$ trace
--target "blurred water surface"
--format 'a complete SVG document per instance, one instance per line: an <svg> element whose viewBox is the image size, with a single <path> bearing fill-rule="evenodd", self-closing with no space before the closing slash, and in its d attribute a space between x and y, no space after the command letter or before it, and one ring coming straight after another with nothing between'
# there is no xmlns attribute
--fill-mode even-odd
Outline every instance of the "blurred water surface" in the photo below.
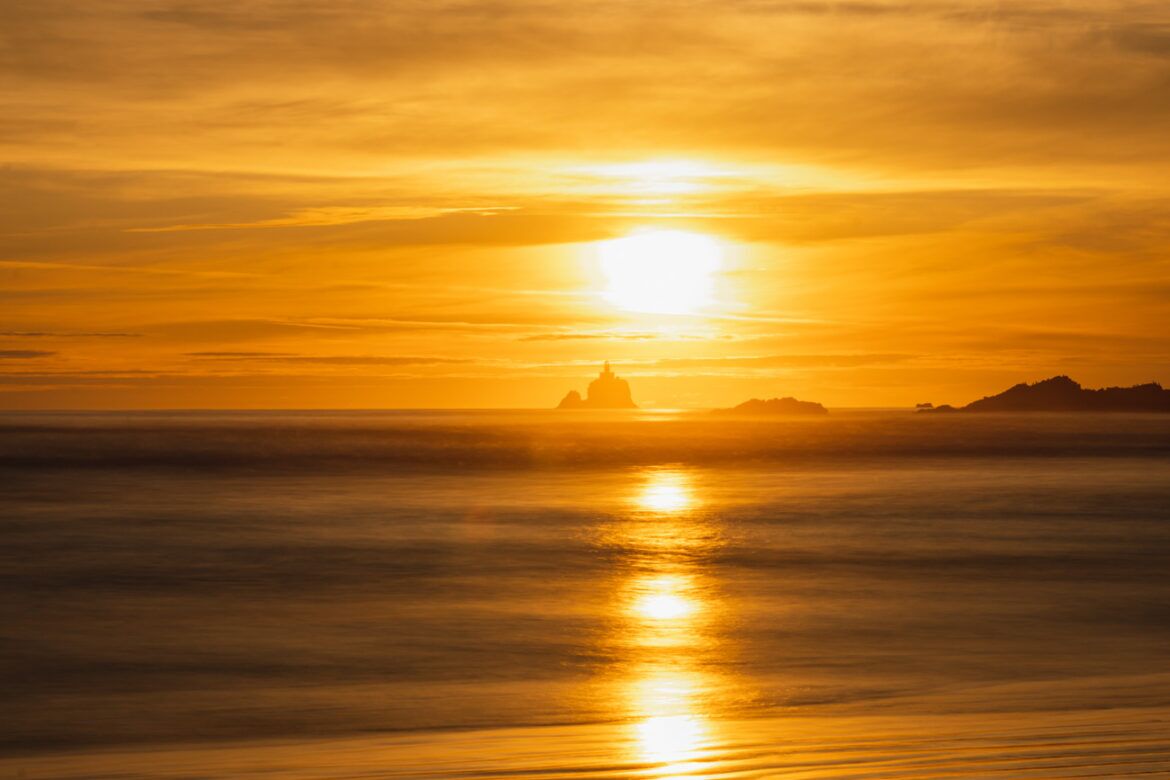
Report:
<svg viewBox="0 0 1170 780"><path fill-rule="evenodd" d="M0 665L4 675L0 770L35 777L703 777L1170 776L1170 418L1136 416L942 416L846 412L815 419L730 421L693 415L499 413L307 413L33 414L0 418L0 513L3 541Z"/></svg>

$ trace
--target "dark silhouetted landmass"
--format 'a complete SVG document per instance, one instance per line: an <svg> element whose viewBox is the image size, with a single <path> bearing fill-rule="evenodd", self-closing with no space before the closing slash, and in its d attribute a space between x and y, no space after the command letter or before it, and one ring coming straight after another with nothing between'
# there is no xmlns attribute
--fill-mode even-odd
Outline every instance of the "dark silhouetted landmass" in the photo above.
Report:
<svg viewBox="0 0 1170 780"><path fill-rule="evenodd" d="M1131 387L1111 387L1099 389L1087 389L1067 376L1060 375L1032 384L1021 383L997 395L985 397L960 408L945 405L919 411L932 413L947 412L1170 412L1170 391L1155 382Z"/></svg>
<svg viewBox="0 0 1170 780"><path fill-rule="evenodd" d="M784 398L774 398L766 400L754 398L730 409L718 410L720 414L753 415L824 415L829 412L820 404L815 402L801 401L791 397Z"/></svg>
<svg viewBox="0 0 1170 780"><path fill-rule="evenodd" d="M585 399L576 391L570 391L558 405L557 409L634 409L638 408L632 399L629 385L627 381L616 376L611 370L607 360L597 379L590 383Z"/></svg>

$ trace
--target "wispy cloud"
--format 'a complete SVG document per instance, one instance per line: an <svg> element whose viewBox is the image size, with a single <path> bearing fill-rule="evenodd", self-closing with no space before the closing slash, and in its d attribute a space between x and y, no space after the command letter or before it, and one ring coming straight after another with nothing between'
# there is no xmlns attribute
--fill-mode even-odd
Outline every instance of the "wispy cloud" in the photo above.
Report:
<svg viewBox="0 0 1170 780"><path fill-rule="evenodd" d="M531 334L519 338L520 341L530 342L553 341L601 340L608 339L634 341L659 339L663 337L662 333L646 332L600 332L564 332ZM672 336L673 339L679 336Z"/></svg>
<svg viewBox="0 0 1170 780"><path fill-rule="evenodd" d="M160 276L192 277L214 279L224 279L254 277L259 275L252 272L233 271L201 270L148 266L150 265L104 265L49 261L0 260L0 268L9 268L42 271L79 271L109 274L126 274Z"/></svg>
<svg viewBox="0 0 1170 780"><path fill-rule="evenodd" d="M186 352L191 357L220 361L236 361L254 363L271 362L293 364L310 364L348 366L415 366L438 365L460 365L476 362L469 358L457 358L426 356L339 355L309 355L290 353L234 351Z"/></svg>
<svg viewBox="0 0 1170 780"><path fill-rule="evenodd" d="M852 368L862 366L887 365L901 363L916 359L915 355L891 353L847 353L843 354L797 354L699 357L691 358L670 358L651 361L645 365L652 368L677 369L753 369Z"/></svg>
<svg viewBox="0 0 1170 780"><path fill-rule="evenodd" d="M138 338L144 334L129 332L100 332L72 331L0 331L0 337L9 338L33 338L56 339L97 339L112 338L116 339L125 338Z"/></svg>
<svg viewBox="0 0 1170 780"><path fill-rule="evenodd" d="M490 216L505 211L515 210L520 207L508 206L461 208L432 208L417 206L368 206L364 207L322 207L302 209L283 217L246 222L167 225L169 226L127 228L128 232L157 233L193 231L335 226L379 221L418 220L442 216L447 214L470 213L482 216Z"/></svg>
<svg viewBox="0 0 1170 780"><path fill-rule="evenodd" d="M0 350L0 359L15 359L19 360L26 359L32 359L52 357L58 353L53 351L33 350Z"/></svg>

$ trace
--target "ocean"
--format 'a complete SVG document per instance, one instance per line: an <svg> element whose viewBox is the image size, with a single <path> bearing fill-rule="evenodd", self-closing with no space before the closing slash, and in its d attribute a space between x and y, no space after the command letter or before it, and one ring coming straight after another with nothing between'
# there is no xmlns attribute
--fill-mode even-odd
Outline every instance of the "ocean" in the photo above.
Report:
<svg viewBox="0 0 1170 780"><path fill-rule="evenodd" d="M835 411L827 417L753 420L689 413L401 412L26 413L0 415L0 670L0 778L973 778L1170 777L1170 415L917 415L906 412Z"/></svg>

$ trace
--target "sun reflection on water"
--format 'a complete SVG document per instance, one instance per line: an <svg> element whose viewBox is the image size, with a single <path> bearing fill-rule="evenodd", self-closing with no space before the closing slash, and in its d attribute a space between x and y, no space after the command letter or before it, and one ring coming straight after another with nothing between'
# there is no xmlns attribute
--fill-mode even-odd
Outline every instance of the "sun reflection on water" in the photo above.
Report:
<svg viewBox="0 0 1170 780"><path fill-rule="evenodd" d="M636 724L637 735L642 759L659 765L651 776L661 778L681 777L692 773L697 769L704 754L703 748L706 736L706 723L703 719L690 715L650 717Z"/></svg>
<svg viewBox="0 0 1170 780"><path fill-rule="evenodd" d="M647 596L639 606L640 611L647 617L653 619L673 619L687 616L693 609L693 605L680 597L669 595Z"/></svg>
<svg viewBox="0 0 1170 780"><path fill-rule="evenodd" d="M695 768L696 763L704 758L709 740L709 725L701 710L698 701L701 678L690 671L649 671L632 685L631 692L644 717L634 723L634 740L640 761L654 765L653 777L673 777L687 774Z"/></svg>
<svg viewBox="0 0 1170 780"><path fill-rule="evenodd" d="M713 682L703 669L716 647L711 635L711 587L701 566L701 554L710 542L709 519L703 516L696 480L690 471L679 468L660 468L643 472L630 501L639 514L621 524L614 540L628 551L633 573L622 583L624 615L616 641L627 652L628 674L622 678L622 695L630 721L629 759L642 767L641 776L663 779L693 776L713 761L713 726L708 707Z"/></svg>
<svg viewBox="0 0 1170 780"><path fill-rule="evenodd" d="M709 764L713 757L712 725L703 705L703 689L709 687L703 674L684 663L680 668L651 664L629 683L627 691L631 706L637 718L632 724L632 758L639 764L647 765L647 776L657 778L674 778L692 775L701 764Z"/></svg>
<svg viewBox="0 0 1170 780"><path fill-rule="evenodd" d="M679 577L655 577L645 585L645 592L637 598L634 608L637 615L650 620L677 620L690 617L696 611L698 606L694 600L677 591Z"/></svg>
<svg viewBox="0 0 1170 780"><path fill-rule="evenodd" d="M636 498L636 503L640 508L654 512L667 514L680 512L692 508L696 504L690 480L684 472L676 470L658 470L650 472L641 491Z"/></svg>

